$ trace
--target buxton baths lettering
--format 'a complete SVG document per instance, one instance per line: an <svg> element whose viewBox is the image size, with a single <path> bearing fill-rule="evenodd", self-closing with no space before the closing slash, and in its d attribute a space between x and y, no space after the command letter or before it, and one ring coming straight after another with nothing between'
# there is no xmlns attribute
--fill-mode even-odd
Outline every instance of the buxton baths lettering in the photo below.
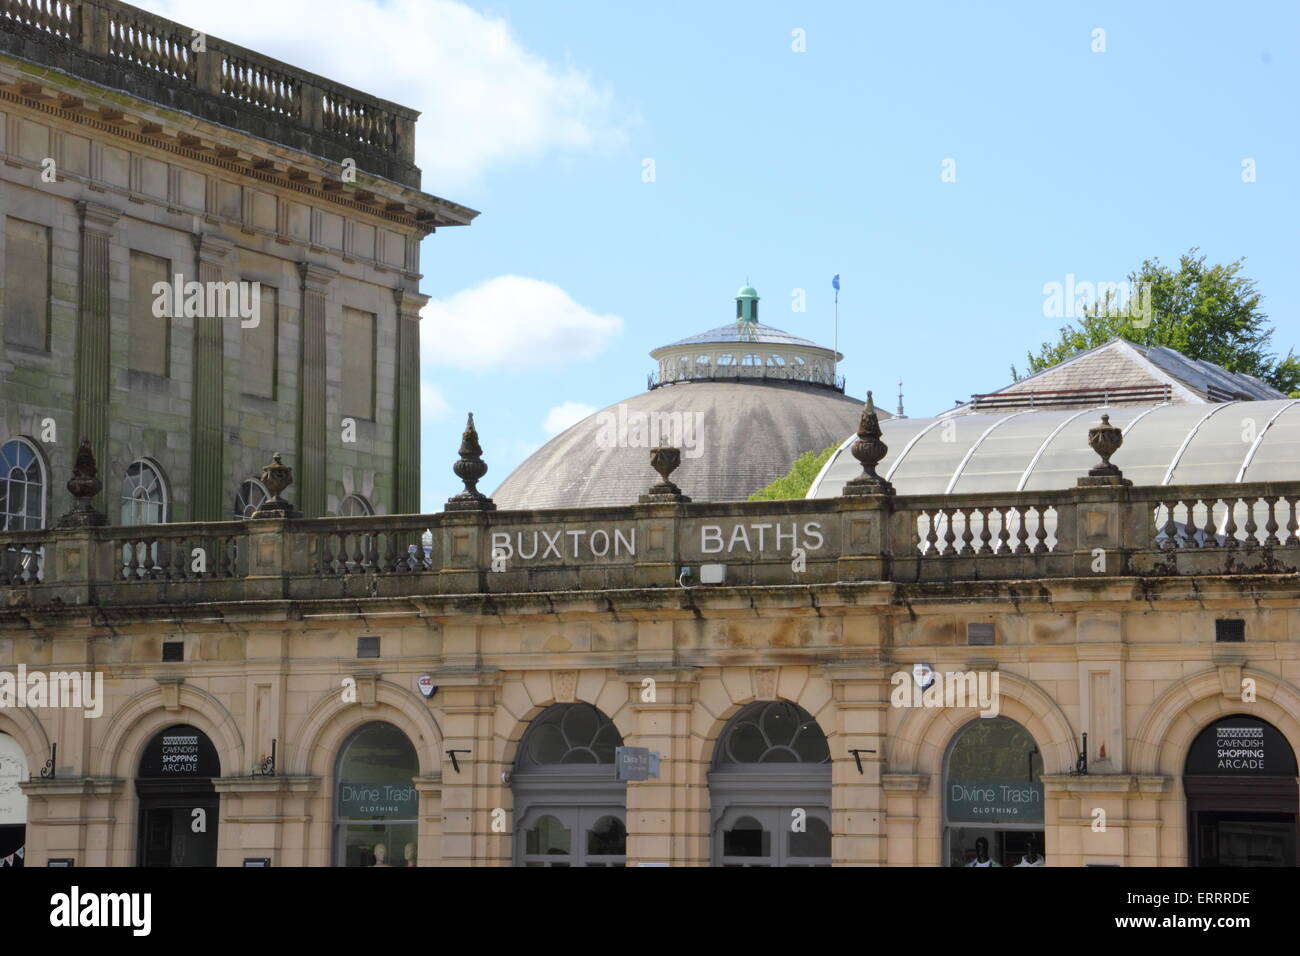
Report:
<svg viewBox="0 0 1300 956"><path fill-rule="evenodd" d="M1219 769L1241 769L1264 770L1264 727L1218 727L1216 737L1216 754Z"/></svg>
<svg viewBox="0 0 1300 956"><path fill-rule="evenodd" d="M562 560L567 557L575 560L588 557L627 556L634 557L636 553L636 529L586 529L568 530L561 528L553 532L544 530L509 532L492 532L491 537L491 550L494 558L529 560L544 560L552 557Z"/></svg>
<svg viewBox="0 0 1300 956"><path fill-rule="evenodd" d="M738 524L733 527L729 536L724 534L724 529L718 525L703 525L700 529L700 547L703 554L735 553L739 550L745 553L762 552L767 551L769 538L775 551L780 552L787 545L792 551L796 546L808 551L820 550L825 543L819 522L805 522L802 528L803 540L797 540L801 530L797 522L791 522L788 528L781 522L770 523Z"/></svg>

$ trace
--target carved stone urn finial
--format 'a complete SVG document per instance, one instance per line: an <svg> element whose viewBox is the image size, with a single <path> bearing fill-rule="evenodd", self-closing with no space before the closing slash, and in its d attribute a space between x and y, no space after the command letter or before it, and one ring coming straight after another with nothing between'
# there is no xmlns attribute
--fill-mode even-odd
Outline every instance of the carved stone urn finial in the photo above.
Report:
<svg viewBox="0 0 1300 956"><path fill-rule="evenodd" d="M72 477L68 481L66 487L77 503L73 508L58 520L59 528L79 528L104 526L108 524L107 516L93 508L92 501L102 489L102 483L97 474L97 465L89 440L83 437L75 458Z"/></svg>
<svg viewBox="0 0 1300 956"><path fill-rule="evenodd" d="M280 496L293 482L292 469L288 466L284 465L280 453L272 455L272 462L264 466L260 479L271 495L258 506L251 517L257 520L277 518L292 518L301 517L301 513L294 510L292 503Z"/></svg>
<svg viewBox="0 0 1300 956"><path fill-rule="evenodd" d="M1123 443L1123 431L1110 423L1108 414L1102 414L1100 424L1089 428L1087 439L1089 446L1101 457L1101 464L1090 469L1087 477L1078 478L1077 484L1081 486L1106 485L1131 485L1131 481L1124 479L1120 469L1110 461L1110 457L1117 452Z"/></svg>
<svg viewBox="0 0 1300 956"><path fill-rule="evenodd" d="M447 511L495 510L496 506L490 498L477 490L476 485L488 471L488 465L482 458L482 450L474 423L472 412L469 412L459 451L459 459L453 464L453 471L463 482L465 486L463 491L449 499L446 505Z"/></svg>
<svg viewBox="0 0 1300 956"><path fill-rule="evenodd" d="M671 446L659 446L651 449L651 466L660 475L661 481L651 486L647 494L641 495L639 499L640 503L686 503L692 500L683 494L678 486L670 480L670 476L681 464L681 449Z"/></svg>
<svg viewBox="0 0 1300 956"><path fill-rule="evenodd" d="M881 439L882 433L874 403L872 392L868 390L867 399L860 418L856 439L851 447L851 452L856 460L862 464L863 470L860 475L846 483L842 492L843 496L854 496L876 494L895 494L892 485L876 473L876 465L887 455L888 447Z"/></svg>

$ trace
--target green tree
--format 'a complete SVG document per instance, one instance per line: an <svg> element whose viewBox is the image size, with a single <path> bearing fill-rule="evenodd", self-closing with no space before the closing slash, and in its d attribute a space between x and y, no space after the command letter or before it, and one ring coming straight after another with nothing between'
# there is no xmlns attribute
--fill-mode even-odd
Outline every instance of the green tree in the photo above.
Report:
<svg viewBox="0 0 1300 956"><path fill-rule="evenodd" d="M813 451L804 452L795 460L790 471L764 488L752 494L748 500L775 500L804 498L813 481L839 445L835 444L818 453Z"/></svg>
<svg viewBox="0 0 1300 956"><path fill-rule="evenodd" d="M1149 307L1134 314L1129 308L1120 309L1113 290L1092 304L1076 326L1070 323L1060 329L1060 339L1054 343L1044 342L1038 354L1028 353L1028 375L1047 369L1078 352L1094 348L1116 337L1144 346L1164 345L1192 358L1216 363L1231 371L1249 374L1294 397L1300 388L1300 359L1291 348L1280 360L1268 347L1274 331L1260 305L1262 297L1254 281L1240 274L1243 259L1227 265L1208 265L1195 247L1181 257L1177 271L1162 264L1158 258L1144 261L1140 269L1127 276L1134 293L1131 303L1149 303ZM1012 365L1013 378L1022 378Z"/></svg>

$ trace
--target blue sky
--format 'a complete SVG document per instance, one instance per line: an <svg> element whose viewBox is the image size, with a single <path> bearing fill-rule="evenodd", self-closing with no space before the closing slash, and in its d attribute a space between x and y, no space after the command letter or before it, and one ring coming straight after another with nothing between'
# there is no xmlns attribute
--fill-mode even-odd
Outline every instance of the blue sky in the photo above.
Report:
<svg viewBox="0 0 1300 956"><path fill-rule="evenodd" d="M1275 326L1274 349L1300 348L1300 106L1300 4L1174 3L618 3L572 0L456 4L446 0L341 0L315 6L340 13L302 35L236 16L248 0L237 0L211 32L424 111L417 135L425 189L483 211L472 227L441 231L424 242L422 291L437 300L424 319L423 508L435 511L459 486L451 471L466 410L474 411L491 471L483 483L490 491L579 406L599 408L644 390L650 348L731 321L734 291L748 279L762 295L764 322L829 344L833 335L831 275L841 273L839 342L849 393L893 408L901 376L908 415L928 415L1002 384L1064 321L1044 316L1045 282L1120 281L1148 256L1169 262L1196 245L1215 263L1244 257ZM339 54L355 47L356 11L403 29L389 66ZM196 27L220 15L188 0L145 4ZM807 312L790 309L795 289L807 290ZM1245 159L1255 161L1256 182L1242 182ZM940 178L948 159L955 161L956 182ZM804 30L805 52L794 52L795 30Z"/></svg>

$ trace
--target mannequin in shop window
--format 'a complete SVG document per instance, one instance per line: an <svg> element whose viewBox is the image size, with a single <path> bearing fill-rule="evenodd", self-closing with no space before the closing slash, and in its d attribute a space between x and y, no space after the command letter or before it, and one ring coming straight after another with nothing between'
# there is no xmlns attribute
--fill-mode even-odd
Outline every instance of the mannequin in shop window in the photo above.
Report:
<svg viewBox="0 0 1300 956"><path fill-rule="evenodd" d="M1028 842L1026 851L1022 856L1020 862L1014 865L1017 867L1041 867L1045 866L1045 859L1042 855L1038 854L1035 841L1031 838Z"/></svg>
<svg viewBox="0 0 1300 956"><path fill-rule="evenodd" d="M998 863L989 857L989 844L987 838L981 837L976 840L975 846L976 848L976 859L965 865L968 867L1000 867Z"/></svg>
<svg viewBox="0 0 1300 956"><path fill-rule="evenodd" d="M371 867L388 867L391 865L386 862L387 850L385 843L379 843L375 845L373 852L375 860Z"/></svg>

